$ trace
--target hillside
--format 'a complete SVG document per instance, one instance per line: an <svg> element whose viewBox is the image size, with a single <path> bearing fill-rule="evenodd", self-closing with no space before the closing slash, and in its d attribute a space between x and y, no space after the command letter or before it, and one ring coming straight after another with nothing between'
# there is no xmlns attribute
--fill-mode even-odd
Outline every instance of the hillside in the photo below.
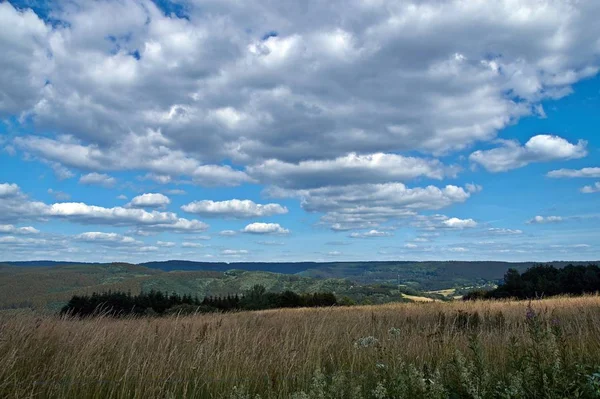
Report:
<svg viewBox="0 0 600 399"><path fill-rule="evenodd" d="M399 284L423 291L429 291L479 286L498 283L510 267L522 272L539 263L531 262L516 263L485 261L475 262L453 261L421 262L405 261L383 262L332 262L326 263L306 262L288 263L278 262L240 262L236 263L214 262L201 262L173 260L143 263L138 265L151 270L168 271L206 271L225 272L229 270L257 271L317 278L347 279L360 284ZM23 267L60 267L72 265L71 262L35 261L33 262L3 262L8 265ZM589 262L573 262L562 261L548 263L560 268L569 264L585 265ZM103 265L95 263L77 265Z"/></svg>
<svg viewBox="0 0 600 399"><path fill-rule="evenodd" d="M347 279L324 279L294 275L238 270L230 270L225 272L209 271L171 271L167 272L138 265L122 264L70 264L72 265L45 267L23 267L7 266L0 269L0 309L34 308L40 310L57 310L73 295L109 291L130 291L135 294L143 291L156 290L196 295L200 297L224 295L243 292L256 284L261 284L269 291L278 292L289 290L301 293L307 293L327 291L335 293L339 298L348 297L359 303L384 303L394 301L408 301L402 297L401 291L395 285L359 285ZM414 290L402 289L403 293L416 294Z"/></svg>

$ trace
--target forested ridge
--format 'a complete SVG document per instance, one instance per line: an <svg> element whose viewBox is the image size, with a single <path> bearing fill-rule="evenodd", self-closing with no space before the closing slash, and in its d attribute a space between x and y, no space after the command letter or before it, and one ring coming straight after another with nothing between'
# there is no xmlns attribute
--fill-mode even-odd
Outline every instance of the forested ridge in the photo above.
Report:
<svg viewBox="0 0 600 399"><path fill-rule="evenodd" d="M521 273L517 270L512 268L507 271L502 282L496 289L489 291L477 290L465 295L464 299L495 299L506 298L531 299L561 295L580 295L596 293L600 291L600 267L592 264L585 266L569 265L563 268L546 265L539 265L532 267Z"/></svg>

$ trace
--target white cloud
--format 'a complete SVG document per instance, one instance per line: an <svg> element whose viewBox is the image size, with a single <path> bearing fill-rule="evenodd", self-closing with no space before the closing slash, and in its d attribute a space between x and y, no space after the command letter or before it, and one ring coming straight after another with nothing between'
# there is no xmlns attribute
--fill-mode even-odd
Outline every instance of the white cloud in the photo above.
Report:
<svg viewBox="0 0 600 399"><path fill-rule="evenodd" d="M180 150L174 150L164 146L169 142L159 131L148 130L140 134L128 133L123 139L118 142L119 147L115 148L101 149L97 144L85 145L71 136L62 136L57 139L35 136L17 137L14 141L19 148L50 160L81 169L102 170L132 170L145 169L155 172L153 179L163 183L171 180L163 177L172 174L189 176L195 184L207 186L236 186L253 180L242 171L236 170L227 165L203 165Z"/></svg>
<svg viewBox="0 0 600 399"><path fill-rule="evenodd" d="M143 246L135 249L138 252L155 252L159 250L160 249L156 246Z"/></svg>
<svg viewBox="0 0 600 399"><path fill-rule="evenodd" d="M33 238L29 238L10 236L0 236L0 245L7 245L11 247L13 246L26 247L33 247L45 245L49 243L49 241L45 239Z"/></svg>
<svg viewBox="0 0 600 399"><path fill-rule="evenodd" d="M469 159L473 162L481 165L491 172L501 172L522 167L535 162L545 162L557 160L565 160L581 158L587 156L587 142L583 140L579 140L578 144L573 144L562 138L557 136L547 135L538 135L533 137L522 147L517 141L504 141L502 147L497 148L490 150L480 150L472 153Z"/></svg>
<svg viewBox="0 0 600 399"><path fill-rule="evenodd" d="M478 223L472 219L467 219L451 218L442 222L444 226L445 226L452 229L458 229L473 228L477 227Z"/></svg>
<svg viewBox="0 0 600 399"><path fill-rule="evenodd" d="M138 241L131 237L125 236L115 233L93 232L87 232L74 236L74 239L78 241L97 244L98 243L102 244L131 245L141 245L142 243Z"/></svg>
<svg viewBox="0 0 600 399"><path fill-rule="evenodd" d="M168 248L171 247L175 247L176 245L176 243L175 242L165 241L157 241L155 246Z"/></svg>
<svg viewBox="0 0 600 399"><path fill-rule="evenodd" d="M19 186L17 184L1 183L0 186L0 198L13 197L19 194L20 192Z"/></svg>
<svg viewBox="0 0 600 399"><path fill-rule="evenodd" d="M56 177L60 180L64 180L69 179L75 176L75 173L74 173L70 170L62 165L56 162L50 162L50 165L53 170Z"/></svg>
<svg viewBox="0 0 600 399"><path fill-rule="evenodd" d="M125 206L133 208L158 208L167 206L171 202L169 198L163 194L157 193L145 193L135 197Z"/></svg>
<svg viewBox="0 0 600 399"><path fill-rule="evenodd" d="M0 224L0 234L38 234L40 231L31 226L19 227L13 226L15 225Z"/></svg>
<svg viewBox="0 0 600 399"><path fill-rule="evenodd" d="M89 184L100 185L106 187L112 187L116 183L116 179L108 175L94 172L81 176L78 183L85 184Z"/></svg>
<svg viewBox="0 0 600 399"><path fill-rule="evenodd" d="M203 200L190 203L181 207L183 211L210 217L241 218L264 217L275 215L279 215L288 213L288 209L278 204L273 203L265 204L257 204L250 200L245 200L233 199L231 200L221 201Z"/></svg>
<svg viewBox="0 0 600 399"><path fill-rule="evenodd" d="M238 257L242 255L245 255L249 254L249 251L245 250L240 250L226 249L221 251L221 255L227 256Z"/></svg>
<svg viewBox="0 0 600 399"><path fill-rule="evenodd" d="M478 193L482 191L483 189L483 187L479 185L471 183L469 183L465 185L466 190L470 193Z"/></svg>
<svg viewBox="0 0 600 399"><path fill-rule="evenodd" d="M584 186L581 190L582 193L587 194L596 193L600 192L600 182L597 182L593 185Z"/></svg>
<svg viewBox="0 0 600 399"><path fill-rule="evenodd" d="M201 184L242 184L249 178L239 170L216 165L229 160L243 166L271 159L294 163L307 159L335 161L353 152L364 154L417 150L438 153L467 148L471 143L495 139L497 132L525 115L543 116L541 102L570 94L572 84L597 73L600 48L594 41L600 34L596 22L599 6L596 0L569 1L539 0L476 2L426 0L362 2L335 2L330 6L282 7L256 0L230 5L217 2L186 5L186 19L162 12L150 0L132 1L75 2L75 7L53 7L53 24L45 23L31 11L19 12L8 2L1 3L0 14L1 25L15 28L0 32L4 55L0 63L0 87L4 88L0 109L2 115L26 115L43 130L71 134L86 143L79 151L65 152L66 145L55 140L55 149L24 137L16 142L21 148L69 166L98 170L138 169L167 176L187 175ZM278 36L260 39L266 25L282 32ZM160 132L161 140L147 140L147 131ZM140 151L130 151L138 139Z"/></svg>
<svg viewBox="0 0 600 399"><path fill-rule="evenodd" d="M600 178L600 168L596 167L590 168L584 168L579 170L567 169L561 169L552 171L547 174L548 177L555 178Z"/></svg>
<svg viewBox="0 0 600 399"><path fill-rule="evenodd" d="M379 231L374 229L369 231L363 232L357 232L351 233L349 237L354 238L369 238L388 237L393 236L393 233L384 231Z"/></svg>
<svg viewBox="0 0 600 399"><path fill-rule="evenodd" d="M357 185L325 187L315 189L301 190L269 189L266 194L276 197L300 197L302 208L310 212L324 213L321 222L330 226L333 230L370 229L390 220L414 216L418 211L440 209L453 204L465 201L472 195L460 187L450 185L440 188L434 186L410 188L401 183L388 183L384 184Z"/></svg>
<svg viewBox="0 0 600 399"><path fill-rule="evenodd" d="M549 216L545 217L541 216L535 216L535 217L528 221L527 220L527 224L544 224L555 223L559 223L564 221L564 218L559 216Z"/></svg>
<svg viewBox="0 0 600 399"><path fill-rule="evenodd" d="M420 177L426 177L440 180L446 177L455 177L459 170L457 166L449 167L445 166L438 160L409 157L393 154L378 153L366 155L350 154L331 160L318 160L304 161L294 164L272 159L248 168L248 173L252 176L267 183L289 188L313 188L325 186L367 183L383 183L393 181L404 181Z"/></svg>
<svg viewBox="0 0 600 399"><path fill-rule="evenodd" d="M519 235L524 234L522 230L515 229L499 228L488 228L487 232L490 234L497 235Z"/></svg>
<svg viewBox="0 0 600 399"><path fill-rule="evenodd" d="M431 157L493 141L505 127L528 115L544 116L542 104L569 94L574 83L598 73L600 52L599 2L595 0L500 0L495 2L450 0L365 1L283 7L268 1L186 3L186 19L160 11L151 0L91 2L76 0L71 8L50 5L53 22L46 23L31 11L18 12L10 2L0 3L0 25L12 28L0 30L3 55L0 59L0 118L14 120L17 130L22 120L45 135L19 134L5 144L44 160L53 168L68 167L80 173L108 173L125 170L141 175L148 173L164 183L234 186L258 181L285 195L300 199L305 210L322 214L321 222L336 230L381 229L381 224L461 203L480 190L475 185L408 188L398 182L452 177L456 172ZM80 214L55 215L51 205L4 193L0 185L0 220L15 224L15 220L63 218L81 223L129 224L138 229L160 224L186 226L203 223L179 218L173 213L132 214L133 209L113 208L87 209ZM550 136L537 136L524 145L513 142L473 157L473 162L495 170L506 170L533 162L576 158L585 153L585 145ZM266 29L279 31L276 37L260 38ZM57 207L78 208L76 203Z"/></svg>
<svg viewBox="0 0 600 399"><path fill-rule="evenodd" d="M288 234L289 230L282 227L276 223L266 223L256 222L258 223L253 223L246 226L241 232L247 233L254 234Z"/></svg>
<svg viewBox="0 0 600 399"><path fill-rule="evenodd" d="M49 204L37 201L31 201L22 193L17 185L6 185L10 190L11 197L0 198L0 220L17 221L31 219L37 219L44 220L50 218L62 219L73 222L86 224L93 223L117 226L134 226L140 229L146 229L160 231L168 230L179 232L195 232L207 230L208 225L202 221L179 218L175 213L154 211L150 212L140 209L135 209L120 207L109 208L82 203L68 202Z"/></svg>
<svg viewBox="0 0 600 399"><path fill-rule="evenodd" d="M49 38L50 28L31 10L18 11L8 2L1 2L0 7L0 26L11 27L0 34L0 41L2 48L2 56L0 60L0 107L0 119L13 115L18 115L23 111L35 105L39 98L45 84L45 77L52 62L46 48Z"/></svg>
<svg viewBox="0 0 600 399"><path fill-rule="evenodd" d="M466 248L462 247L451 247L447 250L451 252L460 253L468 252L470 251Z"/></svg>
<svg viewBox="0 0 600 399"><path fill-rule="evenodd" d="M182 242L181 245L184 248L202 248L206 246L200 243L188 242Z"/></svg>
<svg viewBox="0 0 600 399"><path fill-rule="evenodd" d="M219 232L220 237L221 236L228 237L234 236L238 234L238 232L233 230L223 230Z"/></svg>

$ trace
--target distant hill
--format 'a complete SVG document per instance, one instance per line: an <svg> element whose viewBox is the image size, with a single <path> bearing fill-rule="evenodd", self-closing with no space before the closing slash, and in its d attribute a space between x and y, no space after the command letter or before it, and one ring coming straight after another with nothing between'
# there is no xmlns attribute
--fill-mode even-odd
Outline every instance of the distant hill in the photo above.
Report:
<svg viewBox="0 0 600 399"><path fill-rule="evenodd" d="M260 271L229 270L225 272L211 271L164 271L131 264L70 264L47 267L18 267L12 266L0 267L0 310L30 308L40 311L57 311L74 295L111 291L129 291L134 294L154 289L165 292L196 295L200 298L207 296L217 296L241 293L256 284L262 284L268 291L277 292L291 290L301 293L326 292L334 292L339 298L348 297L359 303L378 303L408 301L402 294L420 294L407 288L400 289L395 285L378 284L374 285L360 285L347 279L320 279L289 274L282 274Z"/></svg>
<svg viewBox="0 0 600 399"><path fill-rule="evenodd" d="M202 262L175 260L141 263L138 266L153 270L169 271L204 271L225 272L229 270L258 271L301 276L322 279L332 278L337 279L346 279L362 284L399 284L423 291L480 286L499 282L509 268L515 268L521 273L540 262L527 262L517 263L486 261L471 262L457 261L421 262L403 261L373 262L330 262L326 263L308 262L238 262L231 263L219 262ZM24 267L53 267L73 265L73 262L35 261L33 262L3 262L8 265ZM560 268L569 264L585 265L591 262L573 262L562 261L546 263ZM79 266L88 265L107 265L103 264L80 263Z"/></svg>
<svg viewBox="0 0 600 399"><path fill-rule="evenodd" d="M232 263L220 262L201 262L177 260L170 260L168 261L160 261L141 263L140 265L145 267L167 271L173 271L177 270L184 271L192 271L207 270L224 272L228 270L235 269L249 271L263 271L286 274L296 274L311 269L318 268L320 264L315 262L281 263L253 262L236 262Z"/></svg>

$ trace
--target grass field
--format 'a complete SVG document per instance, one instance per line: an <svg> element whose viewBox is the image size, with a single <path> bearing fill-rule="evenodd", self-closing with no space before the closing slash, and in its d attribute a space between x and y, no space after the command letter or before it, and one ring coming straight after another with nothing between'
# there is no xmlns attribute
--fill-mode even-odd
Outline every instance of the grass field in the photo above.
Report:
<svg viewBox="0 0 600 399"><path fill-rule="evenodd" d="M258 393L261 398L549 398L598 397L600 361L600 297L590 296L579 298L560 298L534 302L529 310L527 302L442 302L317 309L280 310L164 318L130 319L101 318L76 320L16 312L0 314L0 397L5 398L255 398Z"/></svg>

